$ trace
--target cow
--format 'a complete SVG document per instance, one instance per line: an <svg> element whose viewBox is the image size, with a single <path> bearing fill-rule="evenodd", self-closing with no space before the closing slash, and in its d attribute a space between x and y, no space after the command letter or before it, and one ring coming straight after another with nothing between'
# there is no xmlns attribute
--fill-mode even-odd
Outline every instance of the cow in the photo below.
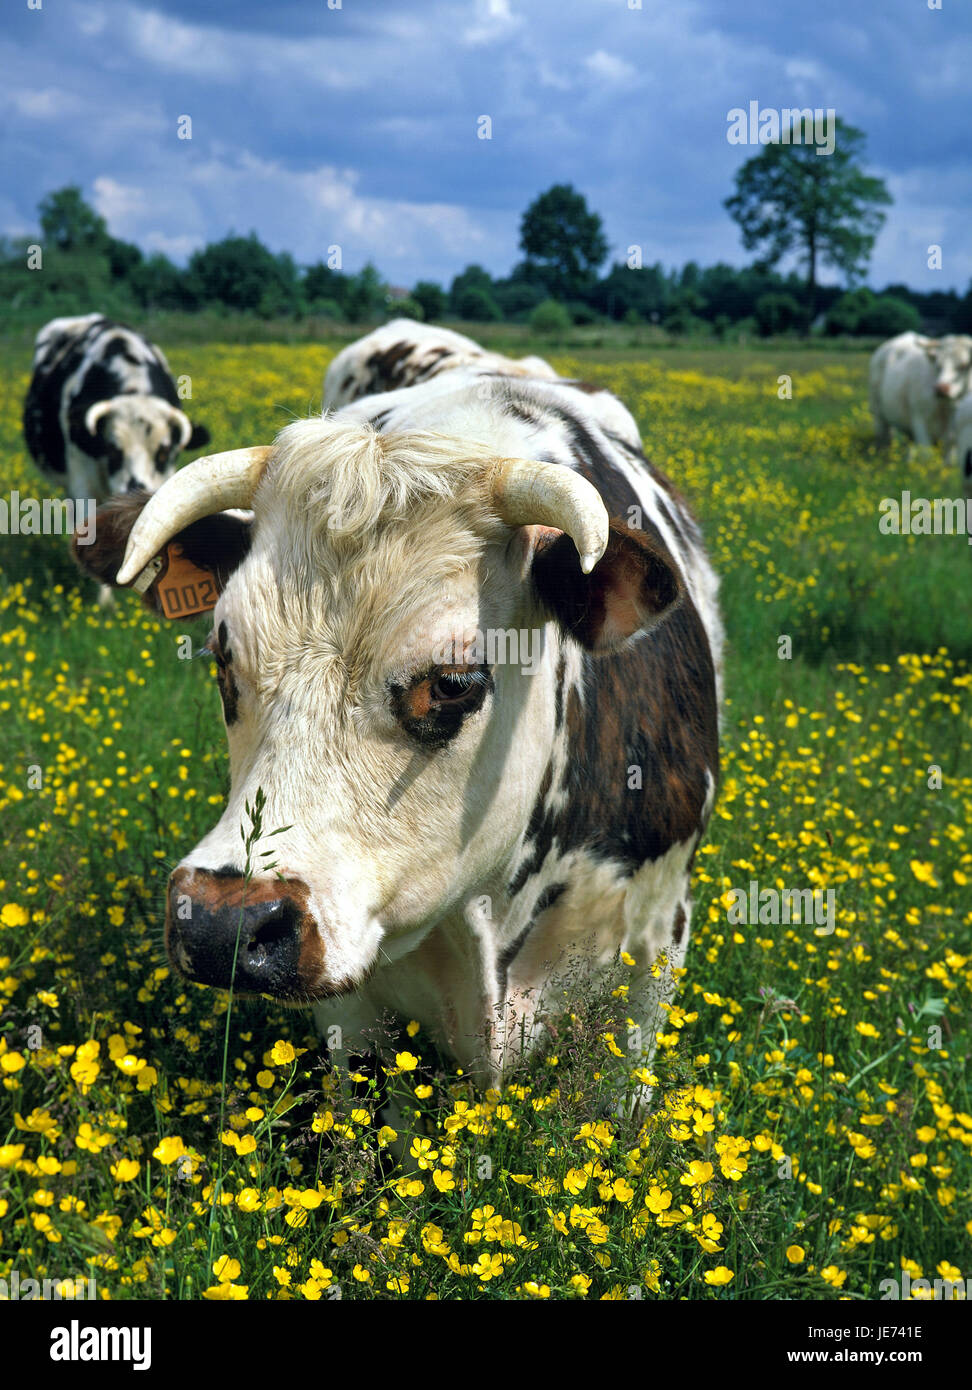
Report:
<svg viewBox="0 0 972 1390"><path fill-rule="evenodd" d="M132 329L97 313L84 316L53 319L40 330L35 341L33 372L24 407L23 424L27 446L41 473L72 495L100 501L128 491L157 489L175 470L181 450L203 448L211 439L204 426L194 425L183 410L163 352Z"/></svg>
<svg viewBox="0 0 972 1390"><path fill-rule="evenodd" d="M471 371L558 380L557 372L541 358L533 356L515 360L487 351L467 336L440 327L398 318L377 329L364 340L350 345L334 358L326 373L323 402L324 409L336 409L364 396L414 385L460 367Z"/></svg>
<svg viewBox="0 0 972 1390"><path fill-rule="evenodd" d="M638 1024L648 1054L690 939L690 871L713 804L718 779L722 636L715 577L689 504L644 454L632 416L608 393L554 378L465 363L402 387L401 364L433 350L431 330L405 323L397 345L380 329L341 355L340 372L368 382L372 394L284 428L272 443L196 459L152 495L122 499L98 512L97 541L75 553L98 579L138 589L157 607L156 574L174 550L217 590L208 645L217 668L232 783L224 814L170 874L165 931L170 964L186 979L311 1007L320 1032L364 1053L385 1013L421 1022L441 1050L482 1083L495 1084L509 1059L533 1050L544 1036L543 1013L584 975L602 978L624 952L631 971L625 1010ZM246 862L240 827L260 792L269 861ZM388 363L389 381L376 376L376 353Z"/></svg>
<svg viewBox="0 0 972 1390"><path fill-rule="evenodd" d="M972 384L972 338L964 335L947 335L939 340L907 331L882 344L872 356L869 373L869 400L877 441L881 448L889 443L892 426L902 431L921 447L942 441L946 458L950 457L954 447L953 419L956 402L966 394Z"/></svg>

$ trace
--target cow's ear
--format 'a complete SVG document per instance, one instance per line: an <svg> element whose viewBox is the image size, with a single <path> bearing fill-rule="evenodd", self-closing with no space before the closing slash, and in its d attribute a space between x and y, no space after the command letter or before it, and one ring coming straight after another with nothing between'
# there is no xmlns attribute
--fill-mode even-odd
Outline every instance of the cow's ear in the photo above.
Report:
<svg viewBox="0 0 972 1390"><path fill-rule="evenodd" d="M615 651L636 635L653 627L679 602L683 585L677 564L667 552L642 532L612 519L606 551L588 575L583 574L574 542L563 533L538 528L531 570L535 589L545 607L586 649L597 652Z"/></svg>
<svg viewBox="0 0 972 1390"><path fill-rule="evenodd" d="M250 547L251 522L232 513L220 512L194 522L171 539L163 553L166 562L157 582L152 582L143 595L144 603L154 611L170 616L159 594L159 583L164 581L166 568L178 558L182 564L201 571L213 581L205 602L210 608L233 572L245 557ZM140 491L113 500L97 510L94 527L87 533L76 532L72 542L74 556L81 569L104 584L117 588L116 577L123 560L130 532L152 493ZM197 602L204 602L200 586Z"/></svg>
<svg viewBox="0 0 972 1390"><path fill-rule="evenodd" d="M211 436L208 430L205 426L198 423L193 423L191 435L185 447L190 450L206 447L211 441Z"/></svg>

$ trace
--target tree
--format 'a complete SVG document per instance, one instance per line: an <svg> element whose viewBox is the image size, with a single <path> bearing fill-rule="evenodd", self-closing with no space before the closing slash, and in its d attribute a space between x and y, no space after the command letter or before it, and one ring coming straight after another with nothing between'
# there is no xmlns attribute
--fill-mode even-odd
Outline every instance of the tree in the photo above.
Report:
<svg viewBox="0 0 972 1390"><path fill-rule="evenodd" d="M786 332L793 329L806 327L805 314L800 305L791 295L784 293L769 293L759 296L753 309L758 333L762 336L767 337Z"/></svg>
<svg viewBox="0 0 972 1390"><path fill-rule="evenodd" d="M844 334L889 337L908 330L917 330L920 325L920 316L916 308L905 300L889 294L878 296L863 287L845 294L833 304L827 314L825 326L827 334L834 336Z"/></svg>
<svg viewBox="0 0 972 1390"><path fill-rule="evenodd" d="M83 251L106 251L109 238L106 221L84 201L80 187L67 186L45 196L38 206L39 218L45 244L66 252Z"/></svg>
<svg viewBox="0 0 972 1390"><path fill-rule="evenodd" d="M428 281L420 281L413 288L411 296L421 307L425 322L435 322L442 318L445 313L448 301L445 291L436 283Z"/></svg>
<svg viewBox="0 0 972 1390"><path fill-rule="evenodd" d="M252 232L248 237L229 236L194 253L189 262L189 285L202 302L217 302L237 311L255 311L266 317L296 312L302 307L296 266L289 254L274 255Z"/></svg>
<svg viewBox="0 0 972 1390"><path fill-rule="evenodd" d="M459 318L475 322L493 322L502 320L501 311L490 293L474 285L466 288L460 292L456 301L456 312Z"/></svg>
<svg viewBox="0 0 972 1390"><path fill-rule="evenodd" d="M536 333L548 336L561 335L571 328L572 321L570 315L561 303L553 299L547 299L534 308L529 317L530 326Z"/></svg>
<svg viewBox="0 0 972 1390"><path fill-rule="evenodd" d="M551 296L560 299L583 298L594 286L598 269L606 258L609 249L600 217L588 208L585 198L570 185L555 185L536 198L522 216L519 243L527 258L527 264L543 282Z"/></svg>
<svg viewBox="0 0 972 1390"><path fill-rule="evenodd" d="M882 180L864 173L858 161L864 154L865 134L837 118L835 148L831 154L820 154L815 144L774 143L766 145L760 153L745 162L735 173L735 192L723 204L740 226L744 248L762 251L756 268L774 267L787 254L795 250L803 257L806 268L807 309L811 320L815 312L818 264L830 264L840 271L851 286L862 277L885 215L880 209L893 201Z"/></svg>
<svg viewBox="0 0 972 1390"><path fill-rule="evenodd" d="M303 293L309 305L317 309L322 304L329 302L342 306L347 284L347 277L341 272L334 269L323 262L319 261L306 268L302 284Z"/></svg>
<svg viewBox="0 0 972 1390"><path fill-rule="evenodd" d="M344 294L343 305L347 317L350 322L377 321L385 316L387 308L387 287L374 265L368 262L358 274L348 278Z"/></svg>

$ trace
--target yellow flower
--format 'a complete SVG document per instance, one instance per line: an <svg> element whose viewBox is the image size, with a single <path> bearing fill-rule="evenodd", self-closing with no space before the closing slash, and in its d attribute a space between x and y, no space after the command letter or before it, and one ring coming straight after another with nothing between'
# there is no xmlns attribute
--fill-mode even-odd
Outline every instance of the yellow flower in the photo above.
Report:
<svg viewBox="0 0 972 1390"><path fill-rule="evenodd" d="M734 1277L734 1271L731 1270L724 1266L719 1266L714 1269L704 1273L704 1281L711 1286L723 1286L729 1284Z"/></svg>
<svg viewBox="0 0 972 1390"><path fill-rule="evenodd" d="M110 1172L117 1182L129 1182L137 1176L140 1170L140 1163L133 1159L122 1159L110 1166Z"/></svg>
<svg viewBox="0 0 972 1390"><path fill-rule="evenodd" d="M212 1301L244 1301L248 1299L248 1286L237 1285L230 1282L217 1284L203 1291L203 1298Z"/></svg>
<svg viewBox="0 0 972 1390"><path fill-rule="evenodd" d="M239 1261L224 1254L217 1258L212 1267L213 1273L220 1282L232 1282L239 1276L241 1269Z"/></svg>
<svg viewBox="0 0 972 1390"><path fill-rule="evenodd" d="M786 1258L792 1264L799 1264L803 1262L805 1258L806 1252L804 1248L796 1244L792 1244L786 1248Z"/></svg>
<svg viewBox="0 0 972 1390"><path fill-rule="evenodd" d="M270 1056L273 1063L279 1066L288 1064L294 1061L297 1055L293 1046L288 1042L279 1039L274 1045L270 1052Z"/></svg>
<svg viewBox="0 0 972 1390"><path fill-rule="evenodd" d="M395 1061L397 1066L400 1070L407 1071L414 1070L418 1065L419 1059L413 1054L407 1051L396 1053Z"/></svg>
<svg viewBox="0 0 972 1390"><path fill-rule="evenodd" d="M16 927L26 925L29 921L29 915L26 909L15 903L7 903L0 912L0 923L6 927Z"/></svg>
<svg viewBox="0 0 972 1390"><path fill-rule="evenodd" d="M171 1136L162 1139L153 1151L152 1156L165 1166L173 1163L187 1153L182 1139L178 1136Z"/></svg>

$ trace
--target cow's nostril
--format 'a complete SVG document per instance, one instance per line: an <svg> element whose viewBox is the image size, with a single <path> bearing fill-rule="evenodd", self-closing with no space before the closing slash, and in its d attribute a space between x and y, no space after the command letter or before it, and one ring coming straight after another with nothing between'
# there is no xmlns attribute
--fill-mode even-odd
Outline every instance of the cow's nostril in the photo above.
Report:
<svg viewBox="0 0 972 1390"><path fill-rule="evenodd" d="M279 901L268 906L267 916L254 931L246 946L248 968L258 969L271 962L274 957L292 946L298 927L297 915L290 904Z"/></svg>

